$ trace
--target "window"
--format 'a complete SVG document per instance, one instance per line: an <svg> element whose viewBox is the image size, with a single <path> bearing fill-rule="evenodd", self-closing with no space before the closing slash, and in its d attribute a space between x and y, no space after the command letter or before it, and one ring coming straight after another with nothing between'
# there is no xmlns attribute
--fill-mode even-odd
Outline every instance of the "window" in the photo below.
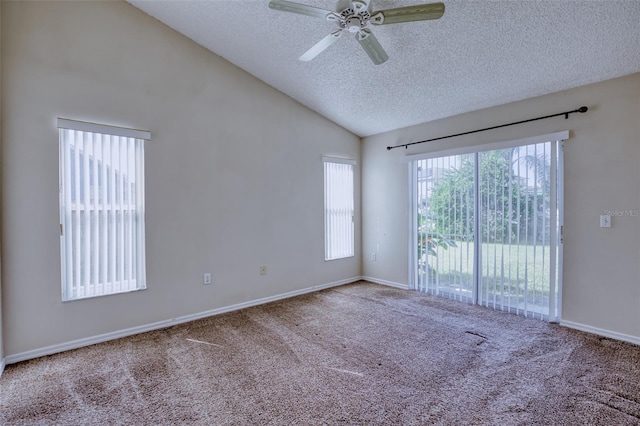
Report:
<svg viewBox="0 0 640 426"><path fill-rule="evenodd" d="M325 200L325 260L331 260L354 256L354 236L355 232L354 225L354 161L331 158L324 158Z"/></svg>
<svg viewBox="0 0 640 426"><path fill-rule="evenodd" d="M150 133L141 131L64 119L58 119L59 136L60 210L62 300L66 301L138 290L146 288L145 268L144 195L144 140L150 139Z"/></svg>
<svg viewBox="0 0 640 426"><path fill-rule="evenodd" d="M435 153L411 162L413 200L411 218L413 227L412 260L412 288L425 292L545 320L559 321L562 251L561 228L563 224L562 198L563 140L569 135L565 132L501 144L500 149L469 148L472 152L457 154Z"/></svg>

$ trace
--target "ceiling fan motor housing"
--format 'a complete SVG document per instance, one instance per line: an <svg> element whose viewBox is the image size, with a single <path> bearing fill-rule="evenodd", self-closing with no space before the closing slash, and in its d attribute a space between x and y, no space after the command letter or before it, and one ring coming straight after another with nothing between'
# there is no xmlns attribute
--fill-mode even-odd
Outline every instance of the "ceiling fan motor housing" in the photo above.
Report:
<svg viewBox="0 0 640 426"><path fill-rule="evenodd" d="M338 25L351 33L356 33L367 26L371 16L365 4L364 3L354 2L354 7L348 7L340 12L340 17L338 21Z"/></svg>

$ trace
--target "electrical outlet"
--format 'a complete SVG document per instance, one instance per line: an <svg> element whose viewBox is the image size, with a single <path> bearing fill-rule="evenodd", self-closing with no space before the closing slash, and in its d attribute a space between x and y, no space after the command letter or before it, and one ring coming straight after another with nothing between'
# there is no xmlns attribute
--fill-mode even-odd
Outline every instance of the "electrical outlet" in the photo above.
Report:
<svg viewBox="0 0 640 426"><path fill-rule="evenodd" d="M376 261L377 256L376 252L372 252L371 255L371 261Z"/></svg>
<svg viewBox="0 0 640 426"><path fill-rule="evenodd" d="M208 285L212 283L212 277L211 273L205 273L203 277L203 283L204 285Z"/></svg>
<svg viewBox="0 0 640 426"><path fill-rule="evenodd" d="M611 227L611 216L609 215L601 215L600 218L600 227L603 228L607 228Z"/></svg>
<svg viewBox="0 0 640 426"><path fill-rule="evenodd" d="M267 273L267 269L266 265L261 265L259 269L260 273L260 275L266 275Z"/></svg>

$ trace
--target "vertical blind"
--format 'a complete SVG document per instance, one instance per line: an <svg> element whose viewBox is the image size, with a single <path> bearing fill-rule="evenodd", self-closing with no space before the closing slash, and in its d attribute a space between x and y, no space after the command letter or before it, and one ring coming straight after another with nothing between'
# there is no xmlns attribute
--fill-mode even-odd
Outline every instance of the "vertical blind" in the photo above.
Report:
<svg viewBox="0 0 640 426"><path fill-rule="evenodd" d="M354 215L354 169L355 161L324 158L325 217L325 260L330 260L354 256L354 236L355 232Z"/></svg>
<svg viewBox="0 0 640 426"><path fill-rule="evenodd" d="M561 247L559 237L561 222L561 189L558 185L561 174L561 144L554 141L466 154L445 156L413 161L415 231L413 287L418 290L535 318L556 320L558 316L558 288Z"/></svg>
<svg viewBox="0 0 640 426"><path fill-rule="evenodd" d="M496 309L515 312L530 317L554 319L556 294L557 207L555 174L556 154L556 143L547 142L502 150L478 153L480 206L481 213L480 232L481 250L480 281L478 303Z"/></svg>
<svg viewBox="0 0 640 426"><path fill-rule="evenodd" d="M149 139L148 132L144 132L63 119L59 119L61 247L62 282L62 300L70 300L129 291L145 288L144 181L144 139Z"/></svg>
<svg viewBox="0 0 640 426"><path fill-rule="evenodd" d="M426 292L472 303L474 294L474 242L475 236L474 181L474 154L464 154L417 161L416 167L417 191L416 216L417 222L418 278L416 282L416 289Z"/></svg>

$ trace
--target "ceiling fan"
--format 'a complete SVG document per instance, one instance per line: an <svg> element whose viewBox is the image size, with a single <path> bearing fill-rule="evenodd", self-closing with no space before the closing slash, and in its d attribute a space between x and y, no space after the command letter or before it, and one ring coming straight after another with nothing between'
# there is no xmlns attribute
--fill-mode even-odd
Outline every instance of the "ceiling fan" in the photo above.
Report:
<svg viewBox="0 0 640 426"><path fill-rule="evenodd" d="M338 24L338 28L322 39L299 58L302 61L310 61L338 40L344 32L354 33L356 39L368 55L374 64L379 65L389 60L387 54L369 28L369 24L376 25L383 25L415 21L438 19L444 15L445 5L439 2L370 12L370 0L347 0L339 3L346 4L338 13L286 0L272 0L268 3L270 8L275 10L305 15L333 21Z"/></svg>

